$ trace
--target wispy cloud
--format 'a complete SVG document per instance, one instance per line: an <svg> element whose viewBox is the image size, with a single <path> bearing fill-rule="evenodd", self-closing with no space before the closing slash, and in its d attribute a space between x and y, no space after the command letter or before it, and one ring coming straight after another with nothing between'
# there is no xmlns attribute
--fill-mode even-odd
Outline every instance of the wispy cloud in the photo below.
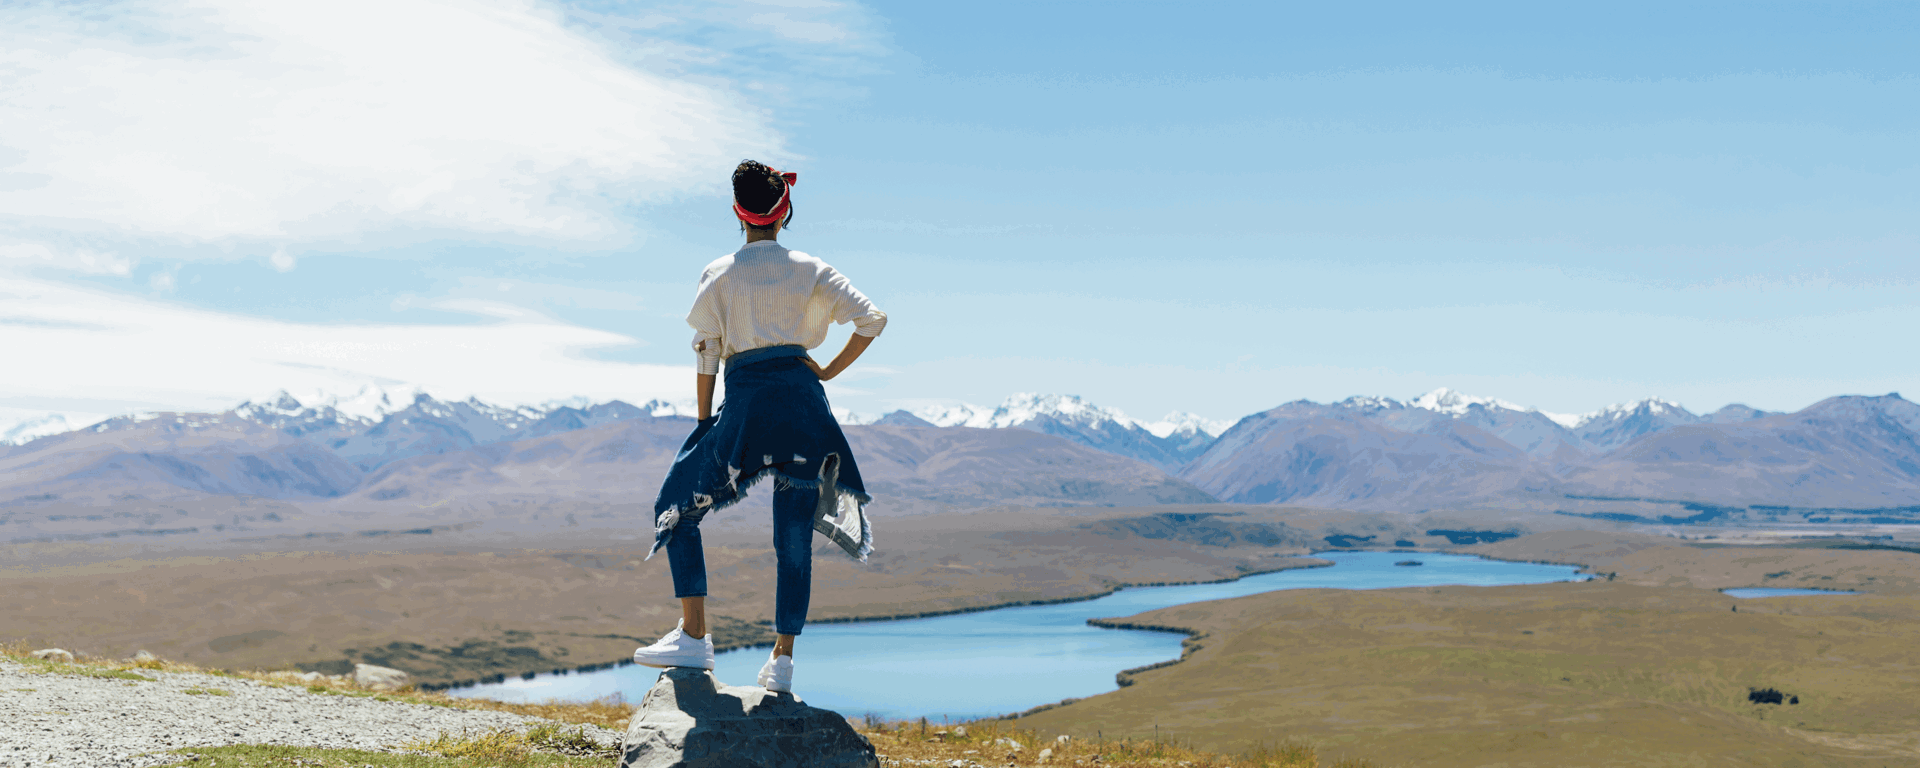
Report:
<svg viewBox="0 0 1920 768"><path fill-rule="evenodd" d="M596 400L619 398L635 402L684 398L690 391L689 367L600 362L582 355L586 349L639 343L625 335L568 324L512 306L469 299L438 302L436 308L486 315L494 321L473 325L322 324L283 322L188 308L169 303L73 287L52 281L0 276L0 315L8 318L0 366L9 372L0 406L12 406L16 420L62 411L91 416L107 409L97 404L141 403L144 409L217 410L278 391L351 393L367 385L413 384L439 397L476 397L504 404L527 404L580 396Z"/></svg>
<svg viewBox="0 0 1920 768"><path fill-rule="evenodd" d="M631 234L630 206L720 185L715 171L746 155L780 157L783 141L765 113L725 80L648 71L585 33L564 8L517 0L343 0L329 4L220 0L189 4L159 1L106 4L31 3L0 6L0 173L0 262L123 275L137 258L263 258L285 272L302 249L317 246L361 248L411 240L484 238L609 247Z"/></svg>

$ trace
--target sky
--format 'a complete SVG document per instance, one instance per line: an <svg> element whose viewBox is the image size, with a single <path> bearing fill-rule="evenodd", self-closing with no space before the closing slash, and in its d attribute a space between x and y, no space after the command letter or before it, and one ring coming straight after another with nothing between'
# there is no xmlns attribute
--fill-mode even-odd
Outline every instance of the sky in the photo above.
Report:
<svg viewBox="0 0 1920 768"><path fill-rule="evenodd" d="M322 4L211 1L0 4L0 425L61 413L74 423L135 410L217 410L277 392L346 394L372 384L521 405L567 398L687 400L693 379L685 312L702 266L739 246L725 179L744 157L797 172L794 227L781 242L831 262L891 316L884 337L828 390L835 405L866 413L937 403L995 404L1013 392L1071 393L1149 421L1175 409L1227 421L1292 400L1377 395L1406 399L1441 386L1567 414L1657 395L1703 413L1731 403L1793 411L1830 395L1919 392L1920 266L1920 6L1900 3L864 3L805 0L674 3L389 0ZM830 357L848 333L839 327L817 357Z"/></svg>

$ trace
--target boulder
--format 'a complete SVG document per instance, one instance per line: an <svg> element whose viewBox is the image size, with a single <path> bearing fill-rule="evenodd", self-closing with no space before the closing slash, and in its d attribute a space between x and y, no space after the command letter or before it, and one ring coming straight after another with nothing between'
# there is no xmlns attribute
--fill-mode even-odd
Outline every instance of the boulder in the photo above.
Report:
<svg viewBox="0 0 1920 768"><path fill-rule="evenodd" d="M73 663L76 659L71 652L58 648L49 648L31 652L30 657L37 659L66 663Z"/></svg>
<svg viewBox="0 0 1920 768"><path fill-rule="evenodd" d="M665 670L634 712L624 739L620 768L880 768L874 748L840 714L808 705L791 693L774 693L758 687L726 686L704 669L675 668Z"/></svg>
<svg viewBox="0 0 1920 768"><path fill-rule="evenodd" d="M357 686L373 690L394 690L407 686L410 678L408 674L396 669L361 663L356 663L351 681Z"/></svg>

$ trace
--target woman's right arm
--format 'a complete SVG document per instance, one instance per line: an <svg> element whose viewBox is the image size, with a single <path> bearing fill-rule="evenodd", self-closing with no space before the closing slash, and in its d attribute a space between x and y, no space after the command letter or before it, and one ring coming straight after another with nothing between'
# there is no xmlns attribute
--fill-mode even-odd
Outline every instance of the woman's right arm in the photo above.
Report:
<svg viewBox="0 0 1920 768"><path fill-rule="evenodd" d="M852 365L880 334L887 325L887 314L878 309L842 275L828 265L823 271L822 285L832 298L831 319L837 323L854 323L855 329L842 351L826 366L821 366L807 357L808 365L822 381L832 379Z"/></svg>
<svg viewBox="0 0 1920 768"><path fill-rule="evenodd" d="M830 380L851 366L872 343L876 337L856 334L850 336L845 348L824 368L810 358L806 358L808 365L822 381Z"/></svg>

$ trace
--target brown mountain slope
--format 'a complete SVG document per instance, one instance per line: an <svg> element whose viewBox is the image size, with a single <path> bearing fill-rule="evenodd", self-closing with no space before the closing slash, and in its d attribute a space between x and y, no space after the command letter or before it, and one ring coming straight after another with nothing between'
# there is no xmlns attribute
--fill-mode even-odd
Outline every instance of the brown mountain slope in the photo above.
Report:
<svg viewBox="0 0 1920 768"><path fill-rule="evenodd" d="M1358 509L1396 509L1495 496L1523 486L1544 484L1549 478L1521 449L1462 421L1436 420L1423 432L1400 431L1343 409L1300 401L1242 419L1181 473L1181 477L1226 501L1257 503L1286 503Z"/></svg>
<svg viewBox="0 0 1920 768"><path fill-rule="evenodd" d="M538 437L400 459L366 474L313 443L270 428L233 418L181 416L130 429L71 433L0 454L0 467L9 470L0 488L0 541L85 540L102 537L255 538L436 530L455 525L523 533L588 524L590 518L649 520L651 502L693 421L676 417L640 417ZM1030 431L859 425L845 428L880 514L899 515L1012 504L1035 506L1100 506L1213 502L1213 497L1147 464ZM749 504L766 504L767 487L753 490Z"/></svg>
<svg viewBox="0 0 1920 768"><path fill-rule="evenodd" d="M80 504L106 504L118 498L194 498L204 494L239 495L273 498L335 497L352 490L359 480L359 471L317 444L228 415L162 413L143 419L121 418L87 429L45 438L0 452L0 504L15 500L50 501L57 499Z"/></svg>
<svg viewBox="0 0 1920 768"><path fill-rule="evenodd" d="M845 429L870 493L894 510L908 512L1002 504L1045 505L1123 505L1212 502L1211 496L1144 463L1077 445L1061 438L1020 430L918 428L902 426L850 426ZM388 506L399 509L503 510L524 502L551 506L563 502L649 506L692 422L682 418L626 421L538 438L397 461L371 474L361 488L332 506L372 509Z"/></svg>
<svg viewBox="0 0 1920 768"><path fill-rule="evenodd" d="M1353 402L1325 406L1300 400L1241 420L1181 472L1180 476L1227 502L1300 504L1351 509L1563 509L1611 520L1686 518L1704 510L1672 508L1649 515L1629 502L1728 506L1708 516L1724 516L1752 504L1762 518L1794 508L1795 521L1818 522L1822 508L1920 520L1920 504L1920 406L1893 395L1833 397L1795 413L1756 416L1749 408L1704 420L1670 424L1627 414L1617 427L1634 433L1610 452L1587 454L1550 441L1535 443L1531 454L1464 418L1454 419L1413 409L1390 410Z"/></svg>
<svg viewBox="0 0 1920 768"><path fill-rule="evenodd" d="M1796 412L1736 423L1683 425L1648 435L1599 460L1566 472L1559 485L1567 493L1687 499L1725 504L1758 504L1863 508L1920 505L1920 408L1896 395L1876 397L1835 397Z"/></svg>

